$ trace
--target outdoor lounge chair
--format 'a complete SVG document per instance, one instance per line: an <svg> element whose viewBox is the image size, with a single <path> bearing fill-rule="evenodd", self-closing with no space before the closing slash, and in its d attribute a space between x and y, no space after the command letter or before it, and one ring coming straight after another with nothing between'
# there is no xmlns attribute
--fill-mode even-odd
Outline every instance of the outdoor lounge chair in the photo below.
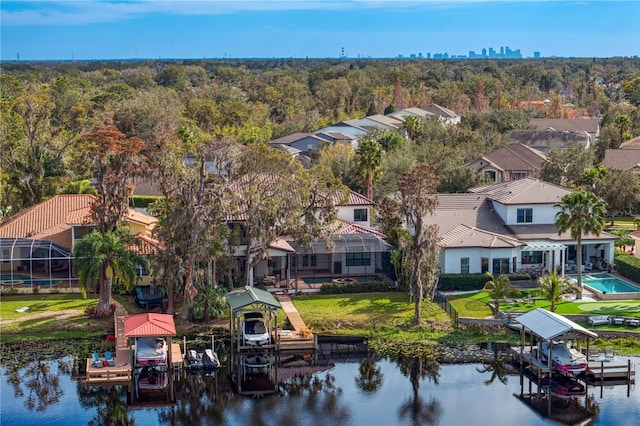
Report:
<svg viewBox="0 0 640 426"><path fill-rule="evenodd" d="M92 353L92 361L93 367L97 368L101 368L103 365L98 353L97 352L93 352L95 353Z"/></svg>
<svg viewBox="0 0 640 426"><path fill-rule="evenodd" d="M104 356L108 366L115 366L115 360L112 355L112 352L108 351L105 351Z"/></svg>
<svg viewBox="0 0 640 426"><path fill-rule="evenodd" d="M615 325L623 325L624 323L624 318L620 317L615 317L610 321Z"/></svg>
<svg viewBox="0 0 640 426"><path fill-rule="evenodd" d="M609 324L610 320L608 316L604 315L599 315L597 316L590 316L587 321L589 325L595 326L596 325L600 325Z"/></svg>

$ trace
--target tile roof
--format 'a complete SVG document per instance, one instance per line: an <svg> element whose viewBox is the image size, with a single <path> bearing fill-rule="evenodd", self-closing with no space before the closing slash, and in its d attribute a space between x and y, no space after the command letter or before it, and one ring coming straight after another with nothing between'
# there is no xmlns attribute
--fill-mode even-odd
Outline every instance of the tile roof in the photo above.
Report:
<svg viewBox="0 0 640 426"><path fill-rule="evenodd" d="M386 236L382 233L374 229L361 225L338 219L334 223L334 227L333 232L337 235L348 235L365 234L369 234L386 241Z"/></svg>
<svg viewBox="0 0 640 426"><path fill-rule="evenodd" d="M438 224L440 235L445 235L460 225L502 235L509 235L510 232L501 219L495 212L491 202L486 195L480 194L465 193L463 194L438 194L438 201L439 203L435 210L434 214L427 216L425 220L429 224Z"/></svg>
<svg viewBox="0 0 640 426"><path fill-rule="evenodd" d="M526 246L526 244L514 238L504 235L494 233L465 225L459 225L448 232L441 237L441 243L444 247L451 248L481 247L486 248L509 248Z"/></svg>
<svg viewBox="0 0 640 426"><path fill-rule="evenodd" d="M558 203L564 195L571 193L571 191L560 186L536 179L529 178L522 179L469 189L469 192L486 195L489 198L502 204L539 204Z"/></svg>
<svg viewBox="0 0 640 426"><path fill-rule="evenodd" d="M91 206L95 199L93 195L81 194L60 194L5 219L0 225L0 237L12 237L48 240L58 244L66 248L70 248L72 244L71 226L91 224ZM157 222L156 218L138 212L133 209L129 209L127 216L128 221L140 223L149 228Z"/></svg>

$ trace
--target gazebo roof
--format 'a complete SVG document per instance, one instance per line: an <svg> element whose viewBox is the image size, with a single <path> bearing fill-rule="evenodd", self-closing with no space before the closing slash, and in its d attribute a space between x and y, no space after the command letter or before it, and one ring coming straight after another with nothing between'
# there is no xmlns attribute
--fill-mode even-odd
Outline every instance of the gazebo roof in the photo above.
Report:
<svg viewBox="0 0 640 426"><path fill-rule="evenodd" d="M562 316L540 308L535 309L515 318L515 321L519 323L533 334L546 341L566 339L570 340L574 339L597 338L597 334L588 330L572 321Z"/></svg>
<svg viewBox="0 0 640 426"><path fill-rule="evenodd" d="M166 336L173 336L177 335L174 321L172 315L149 313L127 316L124 319L124 332L126 337L143 337Z"/></svg>
<svg viewBox="0 0 640 426"><path fill-rule="evenodd" d="M227 293L226 297L230 306L232 311L235 311L244 307L256 304L262 304L267 306L270 308L278 308L282 307L272 294L267 291L256 288L254 287L246 286L244 287Z"/></svg>

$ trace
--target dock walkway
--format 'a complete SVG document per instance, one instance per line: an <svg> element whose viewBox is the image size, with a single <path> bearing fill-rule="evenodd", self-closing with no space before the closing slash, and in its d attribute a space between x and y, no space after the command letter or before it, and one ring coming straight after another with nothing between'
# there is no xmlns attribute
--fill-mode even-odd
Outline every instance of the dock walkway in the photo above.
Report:
<svg viewBox="0 0 640 426"><path fill-rule="evenodd" d="M276 298L277 298L281 305L283 310L287 316L290 323L296 333L299 333L303 331L308 329L296 308L293 304L288 294L276 294Z"/></svg>

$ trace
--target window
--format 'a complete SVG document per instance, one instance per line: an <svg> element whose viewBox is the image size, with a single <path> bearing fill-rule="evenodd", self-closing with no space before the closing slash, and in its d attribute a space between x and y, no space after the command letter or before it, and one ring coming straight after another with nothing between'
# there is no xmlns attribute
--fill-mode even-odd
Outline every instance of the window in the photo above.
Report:
<svg viewBox="0 0 640 426"><path fill-rule="evenodd" d="M533 222L532 217L532 208L520 208L518 209L517 210L517 223L531 223Z"/></svg>
<svg viewBox="0 0 640 426"><path fill-rule="evenodd" d="M302 265L303 267L312 266L316 266L317 262L317 260L316 255L303 255L302 260Z"/></svg>
<svg viewBox="0 0 640 426"><path fill-rule="evenodd" d="M538 264L543 263L542 251L523 251L522 254L522 264Z"/></svg>
<svg viewBox="0 0 640 426"><path fill-rule="evenodd" d="M509 258L497 258L493 259L493 269L492 273L495 275L503 274L507 274L510 272L509 269Z"/></svg>
<svg viewBox="0 0 640 426"><path fill-rule="evenodd" d="M364 222L368 221L368 210L366 209L354 209L354 222Z"/></svg>
<svg viewBox="0 0 640 426"><path fill-rule="evenodd" d="M489 259L484 257L482 258L481 259L481 272L483 273L488 272L489 268Z"/></svg>
<svg viewBox="0 0 640 426"><path fill-rule="evenodd" d="M11 249L9 248L2 248L1 254L0 258L2 259L2 263L10 263L11 255Z"/></svg>
<svg viewBox="0 0 640 426"><path fill-rule="evenodd" d="M346 253L346 266L369 266L371 263L371 253Z"/></svg>
<svg viewBox="0 0 640 426"><path fill-rule="evenodd" d="M463 257L460 259L461 267L460 273L463 274L469 274L469 257Z"/></svg>

